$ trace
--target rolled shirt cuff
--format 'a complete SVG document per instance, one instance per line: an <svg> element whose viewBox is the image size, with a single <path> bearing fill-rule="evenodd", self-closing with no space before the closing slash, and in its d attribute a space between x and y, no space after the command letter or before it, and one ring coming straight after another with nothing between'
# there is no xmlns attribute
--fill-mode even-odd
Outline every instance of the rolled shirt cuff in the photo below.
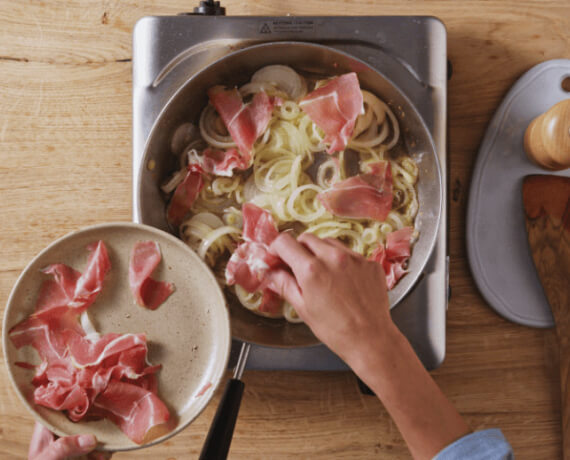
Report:
<svg viewBox="0 0 570 460"><path fill-rule="evenodd" d="M510 445L500 430L495 428L475 432L467 435L459 439L446 447L435 456L433 460L514 460L514 455Z"/></svg>

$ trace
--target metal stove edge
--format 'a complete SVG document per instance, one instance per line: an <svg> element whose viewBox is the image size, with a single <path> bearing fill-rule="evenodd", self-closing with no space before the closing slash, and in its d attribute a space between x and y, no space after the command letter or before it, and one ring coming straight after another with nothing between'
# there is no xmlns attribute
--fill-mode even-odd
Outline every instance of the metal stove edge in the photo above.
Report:
<svg viewBox="0 0 570 460"><path fill-rule="evenodd" d="M440 162L444 194L442 216L437 243L428 265L437 267L433 271L428 270L418 285L392 312L393 319L408 338L425 367L433 370L443 363L445 355L445 320L449 283L449 259L447 251L447 215L447 63L445 26L435 17L290 17L229 17L221 16L214 21L219 24L223 21L245 24L254 22L259 29L269 21L285 21L289 24L297 24L301 21L325 21L340 22L353 25L359 21L381 21L386 24L404 20L407 25L414 24L425 26L423 32L428 35L424 41L424 57L428 56L428 65L418 69L406 72L411 77L404 87L398 82L405 94L412 99L423 88L424 94L429 94L432 106L418 108L432 134ZM144 145L149 130L168 98L149 85L149 74L155 80L157 74L163 69L165 60L172 59L182 49L171 49L169 55L160 54L162 63L153 61L153 53L165 39L163 31L155 30L150 35L155 41L149 47L149 42L140 43L141 27L170 28L170 35L176 35L176 31L170 27L173 22L179 25L198 24L195 16L167 16L163 17L149 17L139 20L133 32L133 216L135 222L139 222L137 189ZM320 345L301 349L282 349L256 346L252 347L247 369L282 370L348 370L346 364L324 346ZM343 45L337 47L373 65L371 56L361 56L367 49L351 50L355 45L338 40ZM143 121L143 111L150 92L150 99L159 97L161 103L157 103ZM425 304L425 309L417 311L411 315L407 306L413 302ZM418 327L417 314L422 314L423 323L427 328ZM146 73L146 79L140 79L141 71ZM306 37L291 37L287 37L302 41ZM188 48L189 41L179 45ZM393 60L402 64L402 57ZM323 42L313 37L310 41ZM230 366L236 361L231 356Z"/></svg>

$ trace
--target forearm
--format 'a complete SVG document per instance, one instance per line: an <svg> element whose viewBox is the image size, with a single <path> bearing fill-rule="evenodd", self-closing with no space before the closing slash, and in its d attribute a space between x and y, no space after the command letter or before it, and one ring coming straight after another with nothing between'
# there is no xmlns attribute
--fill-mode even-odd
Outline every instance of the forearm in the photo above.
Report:
<svg viewBox="0 0 570 460"><path fill-rule="evenodd" d="M359 376L375 393L379 397L399 428L414 458L419 459L430 459L446 446L469 432L469 428L454 407L444 395L420 362L406 338L399 332L395 326L391 326L388 332L378 336L376 340L367 343L373 343L374 349L363 350L356 354L350 365Z"/></svg>

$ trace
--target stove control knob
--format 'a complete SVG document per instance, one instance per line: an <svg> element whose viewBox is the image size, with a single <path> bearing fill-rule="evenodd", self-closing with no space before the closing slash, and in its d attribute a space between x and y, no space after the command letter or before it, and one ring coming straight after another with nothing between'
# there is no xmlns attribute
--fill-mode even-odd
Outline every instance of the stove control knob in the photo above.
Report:
<svg viewBox="0 0 570 460"><path fill-rule="evenodd" d="M194 8L193 13L183 13L181 14L194 15L217 16L225 16L225 8L220 5L220 1L206 0L208 1L200 1L200 5Z"/></svg>

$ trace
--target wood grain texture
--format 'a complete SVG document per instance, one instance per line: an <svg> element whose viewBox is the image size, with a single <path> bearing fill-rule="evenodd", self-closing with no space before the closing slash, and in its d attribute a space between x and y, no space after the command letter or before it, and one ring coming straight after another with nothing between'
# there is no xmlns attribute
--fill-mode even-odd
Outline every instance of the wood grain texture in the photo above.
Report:
<svg viewBox="0 0 570 460"><path fill-rule="evenodd" d="M131 35L134 22L146 15L170 15L193 8L194 1L44 0L0 1L0 223L0 310L4 306L17 276L33 256L55 238L76 229L99 222L131 220ZM342 0L240 1L222 0L230 15L332 14L408 15L425 14L441 17L448 29L448 53L455 72L449 84L450 206L450 241L452 298L449 306L447 356L443 366L432 374L474 430L500 426L520 459L561 458L560 401L557 369L551 359L556 347L552 332L513 325L496 315L477 292L468 268L464 239L466 198L473 164L485 128L505 93L521 74L537 63L554 58L570 58L570 6L566 0L538 1L497 0L452 2L444 1L358 1ZM245 393L230 453L232 459L347 458L407 459L409 454L401 436L379 401L360 394L354 377L347 373L274 372L245 372ZM4 364L0 363L0 459L25 459L33 422L9 386ZM218 395L194 424L173 439L147 450L115 455L115 459L196 459L217 405Z"/></svg>
<svg viewBox="0 0 570 460"><path fill-rule="evenodd" d="M529 124L525 132L524 141L524 148L529 158L545 169L554 170L562 170L570 167L570 99L566 99L556 104L547 111L536 118Z"/></svg>
<svg viewBox="0 0 570 460"><path fill-rule="evenodd" d="M544 175L533 175L524 178L522 192L525 211L525 221L531 253L541 283L551 308L555 322L559 350L557 354L560 368L561 407L562 414L563 460L570 460L570 178Z"/></svg>

